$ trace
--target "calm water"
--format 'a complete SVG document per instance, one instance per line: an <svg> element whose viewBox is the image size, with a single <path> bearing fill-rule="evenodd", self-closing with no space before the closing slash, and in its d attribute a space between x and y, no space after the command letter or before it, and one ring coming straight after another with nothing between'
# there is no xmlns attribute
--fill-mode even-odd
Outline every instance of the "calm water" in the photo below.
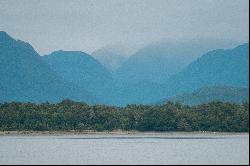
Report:
<svg viewBox="0 0 250 166"><path fill-rule="evenodd" d="M193 136L187 135L156 136L152 135L137 135L130 136L120 135L105 135L61 136L4 136L0 137L0 164L249 164L249 135L247 134L240 135L202 136L197 135Z"/></svg>

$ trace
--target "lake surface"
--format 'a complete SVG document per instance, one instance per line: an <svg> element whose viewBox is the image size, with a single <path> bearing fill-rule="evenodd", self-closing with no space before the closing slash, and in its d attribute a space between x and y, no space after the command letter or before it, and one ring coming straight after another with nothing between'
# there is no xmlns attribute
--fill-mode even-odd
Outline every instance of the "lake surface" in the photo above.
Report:
<svg viewBox="0 0 250 166"><path fill-rule="evenodd" d="M197 135L175 134L167 135L154 135L83 135L61 136L0 136L0 164L249 164L249 134Z"/></svg>

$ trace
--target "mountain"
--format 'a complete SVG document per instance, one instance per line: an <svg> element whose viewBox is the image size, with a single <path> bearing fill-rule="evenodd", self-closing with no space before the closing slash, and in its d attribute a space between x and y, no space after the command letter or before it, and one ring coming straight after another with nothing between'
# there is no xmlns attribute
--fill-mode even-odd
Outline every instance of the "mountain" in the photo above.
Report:
<svg viewBox="0 0 250 166"><path fill-rule="evenodd" d="M50 66L54 71L64 79L74 84L84 88L97 96L95 97L97 97L103 93L103 90L106 86L112 79L112 77L109 71L101 64L95 59L91 56L83 52L77 51L56 51L48 55L43 56L43 58Z"/></svg>
<svg viewBox="0 0 250 166"><path fill-rule="evenodd" d="M0 102L9 101L32 102L58 102L64 99L70 99L80 101L84 101L90 103L94 102L94 97L90 93L83 89L69 83L56 74L34 49L31 45L25 42L18 40L16 40L9 36L6 32L0 31L0 73L1 77L0 86Z"/></svg>
<svg viewBox="0 0 250 166"><path fill-rule="evenodd" d="M113 72L117 69L126 61L128 57L121 49L112 47L106 47L104 48L99 49L95 51L91 54L91 55L104 65L110 72Z"/></svg>
<svg viewBox="0 0 250 166"><path fill-rule="evenodd" d="M173 96L177 94L185 93L194 91L193 90L208 86L223 85L238 87L249 87L249 42L236 47L232 49L220 49L209 52L196 60L189 65L177 74L169 78L169 79L166 83L165 89L167 89L166 93L170 96Z"/></svg>
<svg viewBox="0 0 250 166"><path fill-rule="evenodd" d="M228 102L235 103L239 103L239 104L243 102L249 101L249 89L247 88L241 88L226 86L214 86L210 87L206 87L193 91L195 92L180 95L167 99L165 99L158 103L162 104L168 101L175 102L176 102L187 105L192 105L205 104L214 101Z"/></svg>
<svg viewBox="0 0 250 166"><path fill-rule="evenodd" d="M158 83L166 83L169 77L179 72L190 63L198 57L203 54L211 50L218 48L221 46L227 46L230 44L222 44L226 42L220 41L222 42L216 42L204 40L197 40L178 42L172 42L165 40L160 41L146 46L131 56L129 58L114 74L114 78L120 83L126 84L142 82L143 81L148 81Z"/></svg>

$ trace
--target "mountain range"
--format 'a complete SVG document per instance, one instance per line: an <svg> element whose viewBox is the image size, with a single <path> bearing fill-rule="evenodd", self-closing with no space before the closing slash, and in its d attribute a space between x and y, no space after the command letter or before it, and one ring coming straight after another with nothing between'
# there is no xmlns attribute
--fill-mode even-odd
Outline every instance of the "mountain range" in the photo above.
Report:
<svg viewBox="0 0 250 166"><path fill-rule="evenodd" d="M249 43L242 44L232 49L213 49L217 44L212 45L204 41L182 42L177 43L165 42L155 43L145 47L133 54L126 60L118 58L124 56L110 49L102 49L95 52L91 55L80 51L55 51L48 55L40 56L30 44L19 40L13 39L7 33L0 31L0 72L1 76L0 87L0 102L9 101L42 102L57 102L64 99L69 99L91 103L115 105L138 104L150 104L169 99L185 99L189 95L194 96L200 89L205 88L199 101L207 101L206 93L216 99L216 95L220 97L220 94L212 93L217 89L206 87L221 87L226 101L227 97L226 94L230 94L232 89L224 87L245 88L249 88ZM115 60L117 65L109 64L110 58ZM117 59L111 58L117 55Z"/></svg>
<svg viewBox="0 0 250 166"><path fill-rule="evenodd" d="M185 41L180 42L174 41L162 40L158 42L150 44L142 48L132 55L130 56L128 60L115 71L114 75L114 79L116 79L116 82L124 84L133 84L146 81L149 82L161 83L165 84L169 77L181 71L185 67L193 61L208 51L223 47L227 47L230 45L224 41L219 42L217 41L209 41L202 39L199 40L195 40Z"/></svg>
<svg viewBox="0 0 250 166"><path fill-rule="evenodd" d="M208 52L198 58L182 69L169 77L169 73L164 79L164 72L157 76L162 79L166 81L159 82L155 82L148 80L141 81L136 83L127 83L126 80L120 82L118 87L116 91L120 91L118 95L120 94L119 98L119 104L124 105L128 103L135 103L139 104L141 103L145 104L159 101L161 99L172 97L181 94L186 93L190 93L200 88L204 87L220 85L222 86L249 87L249 43L245 43L232 49L219 49Z"/></svg>

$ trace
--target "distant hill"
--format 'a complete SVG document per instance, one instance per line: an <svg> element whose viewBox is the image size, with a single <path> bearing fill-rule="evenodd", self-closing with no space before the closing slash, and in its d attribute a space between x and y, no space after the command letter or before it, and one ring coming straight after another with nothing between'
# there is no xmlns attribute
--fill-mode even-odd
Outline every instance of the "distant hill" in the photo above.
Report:
<svg viewBox="0 0 250 166"><path fill-rule="evenodd" d="M158 103L162 104L168 101L182 103L180 104L191 105L205 104L214 101L237 103L239 104L248 101L249 103L249 89L247 88L241 88L226 86L214 86L210 87L206 87L198 89L191 93L184 94L175 96L168 99L164 99L160 102Z"/></svg>
<svg viewBox="0 0 250 166"><path fill-rule="evenodd" d="M1 77L0 86L0 102L9 101L34 102L56 102L60 101L64 99L69 99L91 103L95 101L94 97L90 93L85 90L74 85L66 81L54 72L50 67L33 48L30 44L19 40L15 40L6 33L2 31L0 33L0 73Z"/></svg>
<svg viewBox="0 0 250 166"><path fill-rule="evenodd" d="M238 46L233 49L220 49L209 52L196 60L189 65L180 72L173 76L169 78L169 79L166 83L165 89L167 89L166 93L170 96L183 93L188 93L200 88L210 86L216 86L220 85L224 86L245 87L249 87L249 43L248 43Z"/></svg>
<svg viewBox="0 0 250 166"><path fill-rule="evenodd" d="M117 69L126 61L128 57L123 51L118 48L110 47L107 47L99 49L95 51L94 51L91 55L104 65L110 72L114 72Z"/></svg>
<svg viewBox="0 0 250 166"><path fill-rule="evenodd" d="M43 58L51 67L54 71L64 79L89 91L97 97L103 92L103 88L112 80L112 77L110 73L106 68L90 55L83 52L77 51L55 51L49 55L43 56Z"/></svg>

